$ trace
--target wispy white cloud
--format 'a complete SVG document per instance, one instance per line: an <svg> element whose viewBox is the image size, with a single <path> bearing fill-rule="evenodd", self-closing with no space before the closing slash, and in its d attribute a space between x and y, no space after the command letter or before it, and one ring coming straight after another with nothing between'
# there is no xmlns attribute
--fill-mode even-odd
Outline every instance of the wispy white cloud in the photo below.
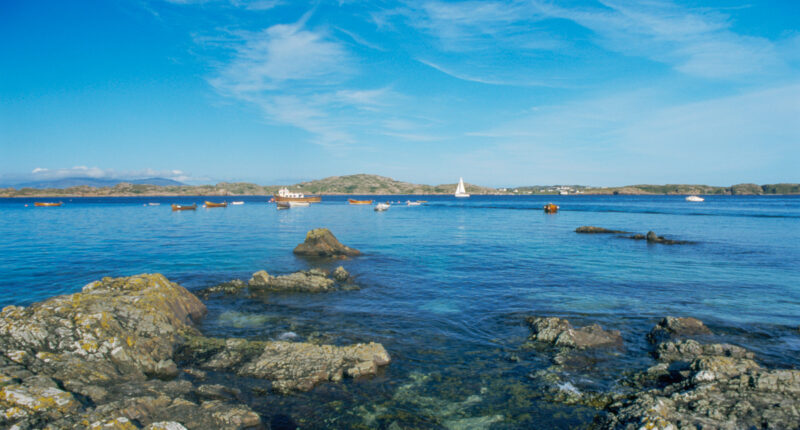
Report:
<svg viewBox="0 0 800 430"><path fill-rule="evenodd" d="M598 43L611 50L631 55L641 56L669 64L682 73L709 78L732 78L767 72L780 65L781 61L773 43L768 39L738 34L731 30L731 21L722 12L705 9L690 9L679 6L669 1L621 2L614 0L602 0L603 8L564 7L548 2L537 0L534 3L541 14L549 17L567 19L593 31L599 36Z"/></svg>

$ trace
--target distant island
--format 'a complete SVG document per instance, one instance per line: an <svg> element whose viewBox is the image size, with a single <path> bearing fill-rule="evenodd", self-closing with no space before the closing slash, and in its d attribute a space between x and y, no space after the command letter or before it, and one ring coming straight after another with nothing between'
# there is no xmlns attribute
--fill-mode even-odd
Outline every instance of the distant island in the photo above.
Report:
<svg viewBox="0 0 800 430"><path fill-rule="evenodd" d="M112 186L72 185L68 183L56 183L49 187L27 186L0 188L0 197L103 197L126 196L197 196L271 195L284 187L307 194L338 195L390 195L413 194L422 195L453 194L457 183L434 185L414 184L376 175L357 174L344 176L336 176L289 185L259 185L251 183L234 183L222 182L215 185L187 185L162 181L171 181L163 178L155 178L118 183ZM758 185L754 184L741 184L724 187L701 185L633 185L618 187L596 187L576 185L547 185L495 188L466 183L467 192L474 195L546 195L569 194L614 195L747 195L800 194L800 184L790 183Z"/></svg>

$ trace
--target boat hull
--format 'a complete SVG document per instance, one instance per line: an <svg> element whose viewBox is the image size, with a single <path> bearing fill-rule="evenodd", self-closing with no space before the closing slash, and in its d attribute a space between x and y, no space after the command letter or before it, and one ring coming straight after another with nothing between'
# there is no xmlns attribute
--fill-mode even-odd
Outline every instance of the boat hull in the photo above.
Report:
<svg viewBox="0 0 800 430"><path fill-rule="evenodd" d="M295 197L285 197L274 195L273 198L275 202L297 202L316 203L321 201L321 196L317 196Z"/></svg>
<svg viewBox="0 0 800 430"><path fill-rule="evenodd" d="M348 199L348 203L352 205L371 205L373 202L373 200L362 200Z"/></svg>
<svg viewBox="0 0 800 430"><path fill-rule="evenodd" d="M227 203L225 202L221 203L217 203L206 201L205 202L205 206L208 208L223 207L227 207Z"/></svg>
<svg viewBox="0 0 800 430"><path fill-rule="evenodd" d="M35 202L34 205L36 207L57 207L62 205L64 203L58 202L59 203L41 202Z"/></svg>
<svg viewBox="0 0 800 430"><path fill-rule="evenodd" d="M171 204L172 211L179 211L192 210L196 210L197 206L196 204L189 206L173 204L172 206Z"/></svg>

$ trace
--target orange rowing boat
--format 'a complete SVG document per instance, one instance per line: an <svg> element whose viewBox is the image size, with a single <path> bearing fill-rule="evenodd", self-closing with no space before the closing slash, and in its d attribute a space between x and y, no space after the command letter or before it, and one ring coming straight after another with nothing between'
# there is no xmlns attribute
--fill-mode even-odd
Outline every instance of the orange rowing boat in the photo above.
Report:
<svg viewBox="0 0 800 430"><path fill-rule="evenodd" d="M194 204L190 206L184 205L172 204L171 207L172 207L172 211L195 210L196 210L198 204Z"/></svg>
<svg viewBox="0 0 800 430"><path fill-rule="evenodd" d="M362 200L348 199L348 203L352 205L371 205L373 202L373 200Z"/></svg>
<svg viewBox="0 0 800 430"><path fill-rule="evenodd" d="M560 207L556 205L551 203L547 203L543 208L545 213L554 213L558 212L559 208Z"/></svg>
<svg viewBox="0 0 800 430"><path fill-rule="evenodd" d="M205 205L207 208L222 207L227 207L227 202L220 203L216 203L207 201L205 201Z"/></svg>
<svg viewBox="0 0 800 430"><path fill-rule="evenodd" d="M60 206L64 203L62 202L36 202L35 201L34 206L39 207L55 207Z"/></svg>

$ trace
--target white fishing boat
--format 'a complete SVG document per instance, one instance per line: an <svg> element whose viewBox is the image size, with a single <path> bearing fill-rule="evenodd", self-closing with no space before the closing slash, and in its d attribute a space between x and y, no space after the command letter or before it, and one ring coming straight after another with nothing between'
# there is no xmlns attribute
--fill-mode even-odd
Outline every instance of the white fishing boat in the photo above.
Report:
<svg viewBox="0 0 800 430"><path fill-rule="evenodd" d="M697 196L691 195L693 196L687 196L685 200L689 202L703 202L704 200L704 198Z"/></svg>
<svg viewBox="0 0 800 430"><path fill-rule="evenodd" d="M466 194L465 186L463 180L463 178L460 178L455 192L454 195L457 198L466 198L471 196L467 193Z"/></svg>
<svg viewBox="0 0 800 430"><path fill-rule="evenodd" d="M244 203L244 201L234 201L230 203L233 205L243 205Z"/></svg>
<svg viewBox="0 0 800 430"><path fill-rule="evenodd" d="M377 211L385 211L389 209L390 205L387 203L379 203L375 206L374 210Z"/></svg>

